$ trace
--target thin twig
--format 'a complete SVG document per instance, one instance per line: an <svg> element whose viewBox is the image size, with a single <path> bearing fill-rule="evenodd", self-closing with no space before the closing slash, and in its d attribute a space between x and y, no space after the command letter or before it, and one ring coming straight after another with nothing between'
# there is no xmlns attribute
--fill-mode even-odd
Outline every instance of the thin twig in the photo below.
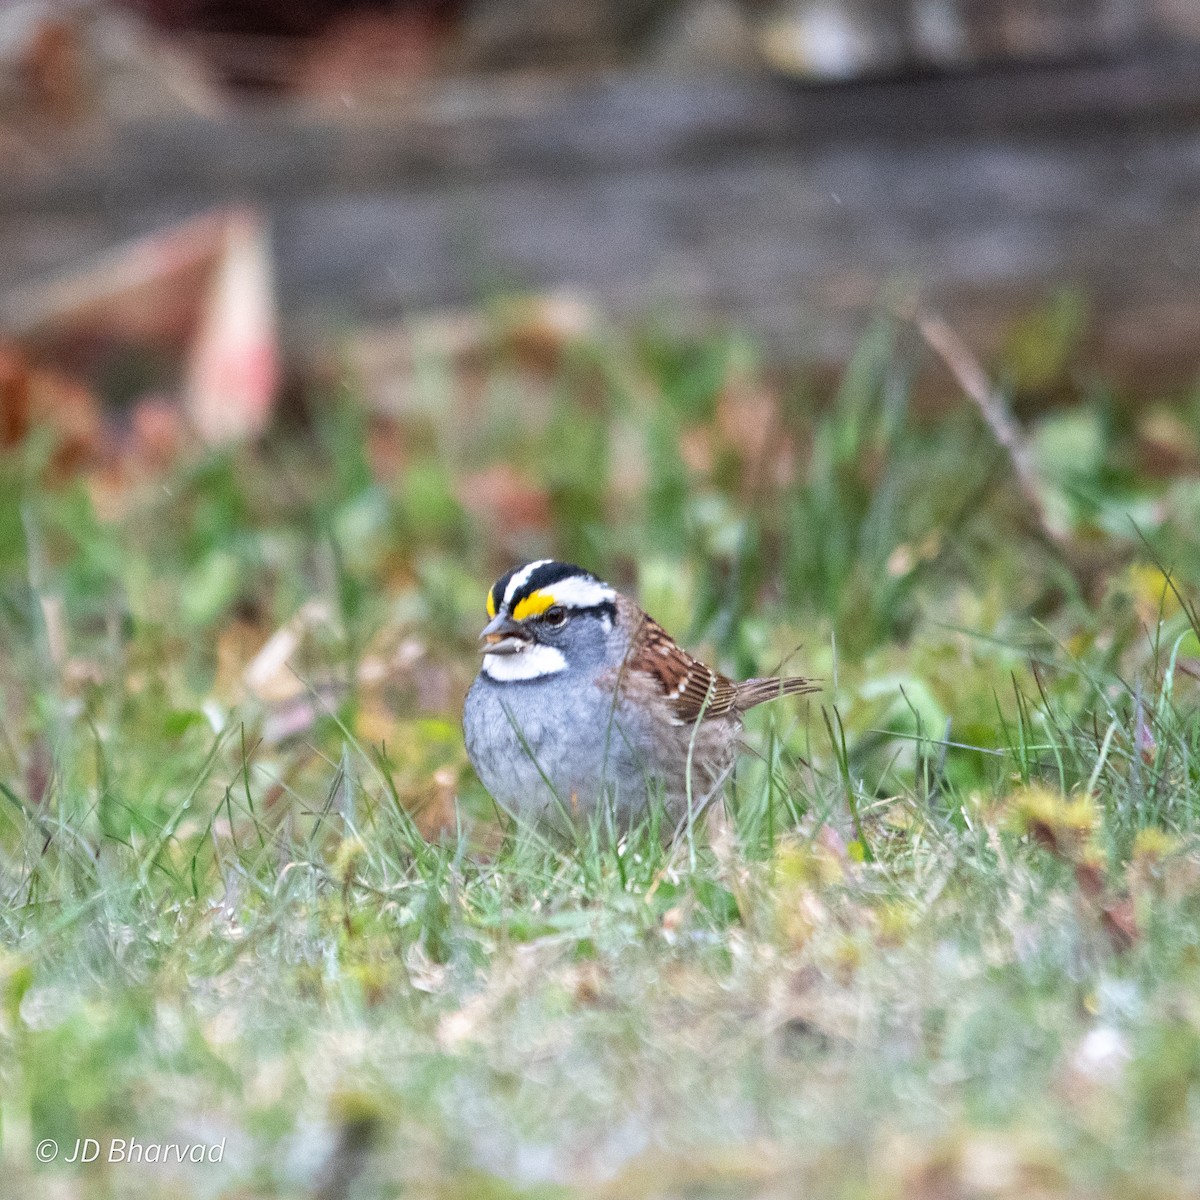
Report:
<svg viewBox="0 0 1200 1200"><path fill-rule="evenodd" d="M1074 547L1069 535L1054 526L1046 509L1040 476L1026 438L1000 392L994 387L977 359L963 340L942 317L919 308L914 315L915 324L923 339L948 369L963 392L976 406L996 442L1006 453L1021 491L1036 517L1039 528L1051 542L1070 555Z"/></svg>

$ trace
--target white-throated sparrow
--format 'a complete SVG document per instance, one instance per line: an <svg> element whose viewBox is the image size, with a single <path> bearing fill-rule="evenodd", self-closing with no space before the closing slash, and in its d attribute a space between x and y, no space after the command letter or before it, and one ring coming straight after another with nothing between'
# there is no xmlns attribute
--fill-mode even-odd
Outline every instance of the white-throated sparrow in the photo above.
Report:
<svg viewBox="0 0 1200 1200"><path fill-rule="evenodd" d="M689 655L637 605L581 567L545 559L512 570L495 582L487 597L488 623L481 633L483 664L464 704L464 729L467 752L482 782L499 804L519 818L556 825L587 818L608 805L619 827L625 827L658 795L668 819L677 825L699 811L732 769L745 710L773 698L818 690L804 678L758 678L735 683Z"/></svg>

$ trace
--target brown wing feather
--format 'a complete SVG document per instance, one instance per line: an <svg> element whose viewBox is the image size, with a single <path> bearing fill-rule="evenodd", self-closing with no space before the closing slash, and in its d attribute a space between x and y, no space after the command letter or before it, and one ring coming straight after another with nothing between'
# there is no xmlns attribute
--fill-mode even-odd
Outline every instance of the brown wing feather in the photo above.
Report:
<svg viewBox="0 0 1200 1200"><path fill-rule="evenodd" d="M706 720L741 712L775 697L818 690L806 679L753 679L738 683L713 670L683 650L652 617L645 616L637 641L636 666L657 681L671 706L673 721L689 725L702 717Z"/></svg>
<svg viewBox="0 0 1200 1200"><path fill-rule="evenodd" d="M679 724L694 723L703 713L706 719L727 714L733 709L737 694L737 684L714 671L679 647L660 625L645 615L637 640L636 666L658 682L672 710L672 719Z"/></svg>

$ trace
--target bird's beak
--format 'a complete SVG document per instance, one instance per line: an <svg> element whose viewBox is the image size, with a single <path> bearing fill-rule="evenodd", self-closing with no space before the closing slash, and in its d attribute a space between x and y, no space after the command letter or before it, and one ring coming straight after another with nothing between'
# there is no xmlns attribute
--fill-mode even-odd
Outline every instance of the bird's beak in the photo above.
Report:
<svg viewBox="0 0 1200 1200"><path fill-rule="evenodd" d="M480 636L481 644L480 651L484 654L511 655L523 651L530 645L531 639L522 627L505 614L499 614L489 622L482 631Z"/></svg>

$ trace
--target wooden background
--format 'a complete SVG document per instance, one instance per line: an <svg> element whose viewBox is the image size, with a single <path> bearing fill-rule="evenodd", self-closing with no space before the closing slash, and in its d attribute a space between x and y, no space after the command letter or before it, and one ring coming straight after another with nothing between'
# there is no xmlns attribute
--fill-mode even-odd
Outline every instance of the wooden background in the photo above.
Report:
<svg viewBox="0 0 1200 1200"><path fill-rule="evenodd" d="M438 84L406 103L367 117L279 100L203 116L179 112L66 134L0 171L0 292L73 266L113 243L231 200L257 202L272 215L282 311L293 337L474 302L499 290L576 287L617 316L654 314L689 325L728 320L754 329L778 357L833 362L846 356L881 288L916 289L984 353L1000 342L1014 316L1064 286L1079 286L1092 302L1091 348L1097 368L1145 392L1195 375L1200 353L1200 48L1176 45L1104 62L998 68L904 79L807 86L770 78L664 79L638 72Z"/></svg>

